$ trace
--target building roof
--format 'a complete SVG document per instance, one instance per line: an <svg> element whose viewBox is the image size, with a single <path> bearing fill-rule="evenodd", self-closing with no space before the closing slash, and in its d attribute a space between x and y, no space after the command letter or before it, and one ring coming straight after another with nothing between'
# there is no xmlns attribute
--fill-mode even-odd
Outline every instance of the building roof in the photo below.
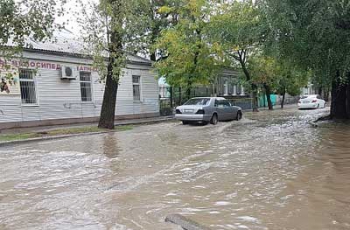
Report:
<svg viewBox="0 0 350 230"><path fill-rule="evenodd" d="M58 55L75 56L92 58L92 54L89 50L86 43L76 37L73 33L65 29L61 29L63 30L53 32L53 36L50 40L40 41L36 41L31 38L27 38L26 43L29 47L24 49L27 51L41 52L53 54ZM142 57L128 53L127 54L127 58L130 63L135 63L151 65L152 61ZM13 46L13 43L9 42L9 46ZM106 52L106 58L108 55Z"/></svg>

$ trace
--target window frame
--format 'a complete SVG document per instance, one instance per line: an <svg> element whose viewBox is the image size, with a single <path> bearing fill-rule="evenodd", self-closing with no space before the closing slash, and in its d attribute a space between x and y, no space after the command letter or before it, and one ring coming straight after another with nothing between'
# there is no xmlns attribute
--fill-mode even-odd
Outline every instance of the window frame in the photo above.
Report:
<svg viewBox="0 0 350 230"><path fill-rule="evenodd" d="M21 106L31 107L35 107L39 106L39 102L38 91L36 75L36 70L34 69L24 68L20 68L18 69L18 73L20 92L21 102ZM21 82L33 82L34 86L34 88L35 96L34 94L35 101L36 102L32 103L23 102L22 93ZM27 71L31 72L32 76L32 79L29 79L21 78L21 71Z"/></svg>
<svg viewBox="0 0 350 230"><path fill-rule="evenodd" d="M132 86L133 98L133 102L139 103L140 102L141 102L142 95L141 90L142 92L141 88L142 90L141 81L141 76L139 75L132 75ZM138 99L135 99L134 90L134 86L138 86L138 93L139 91ZM134 77L137 77L138 78L138 82L134 82Z"/></svg>
<svg viewBox="0 0 350 230"><path fill-rule="evenodd" d="M94 99L93 94L93 90L92 77L92 73L88 71L79 71L79 81L80 95L80 99L81 103L93 103ZM91 97L89 98L92 100L88 100L84 101L82 95L82 87L81 83L90 83L90 93ZM89 81L83 80L81 80L81 74L88 74L90 75L90 79ZM86 91L86 88L85 89Z"/></svg>

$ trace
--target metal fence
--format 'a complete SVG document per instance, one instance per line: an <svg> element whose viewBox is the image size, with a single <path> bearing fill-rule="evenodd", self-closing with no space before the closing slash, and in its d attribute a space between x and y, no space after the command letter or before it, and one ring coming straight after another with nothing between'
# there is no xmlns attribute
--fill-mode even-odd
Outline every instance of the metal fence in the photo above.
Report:
<svg viewBox="0 0 350 230"><path fill-rule="evenodd" d="M163 116L168 116L173 114L174 110L174 108L178 105L173 102L173 106L171 106L170 98L160 98L160 115ZM228 99L232 105L241 107L243 111L244 110L251 110L252 108L252 99L250 98L240 98L234 99L230 98L232 99Z"/></svg>
<svg viewBox="0 0 350 230"><path fill-rule="evenodd" d="M160 98L160 104L159 102L160 108L160 115L163 116L168 116L173 114L173 106L172 108L170 98Z"/></svg>
<svg viewBox="0 0 350 230"><path fill-rule="evenodd" d="M232 105L241 107L243 111L244 110L251 110L252 108L252 98L241 98L237 99L228 99L231 103Z"/></svg>

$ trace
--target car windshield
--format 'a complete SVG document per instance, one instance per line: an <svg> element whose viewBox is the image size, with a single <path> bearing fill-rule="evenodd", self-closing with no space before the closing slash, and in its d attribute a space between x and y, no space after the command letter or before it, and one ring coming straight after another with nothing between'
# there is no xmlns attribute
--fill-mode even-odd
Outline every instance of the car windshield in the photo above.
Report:
<svg viewBox="0 0 350 230"><path fill-rule="evenodd" d="M195 99L191 99L187 101L184 105L207 105L209 103L210 99L211 98L193 98Z"/></svg>

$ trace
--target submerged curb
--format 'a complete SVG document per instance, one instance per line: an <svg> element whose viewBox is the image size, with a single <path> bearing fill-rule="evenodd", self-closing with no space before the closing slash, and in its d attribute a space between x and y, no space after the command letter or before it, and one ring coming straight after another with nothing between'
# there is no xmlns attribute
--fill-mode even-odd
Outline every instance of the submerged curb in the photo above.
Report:
<svg viewBox="0 0 350 230"><path fill-rule="evenodd" d="M107 133L118 132L118 130L107 130L109 131L92 132L73 134L62 135L43 137L31 138L22 140L8 141L4 142L0 142L0 147L11 146L19 144L24 144L34 142L46 141L51 140L62 139L72 137L81 136L94 135L103 134ZM170 121L175 119L173 118L167 118L165 119L161 119L157 120L130 122L120 123L115 124L116 127L131 125L143 125L159 123Z"/></svg>
<svg viewBox="0 0 350 230"><path fill-rule="evenodd" d="M170 214L165 218L165 222L168 222L179 225L180 226L185 230L210 230L210 229L199 224L179 214Z"/></svg>

